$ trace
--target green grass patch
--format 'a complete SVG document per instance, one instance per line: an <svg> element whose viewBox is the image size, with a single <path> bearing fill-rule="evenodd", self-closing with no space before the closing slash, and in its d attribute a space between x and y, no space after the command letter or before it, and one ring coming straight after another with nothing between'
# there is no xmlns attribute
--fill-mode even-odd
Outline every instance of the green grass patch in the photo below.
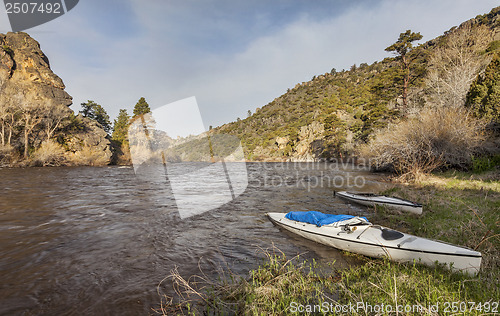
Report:
<svg viewBox="0 0 500 316"><path fill-rule="evenodd" d="M485 309L471 310L472 304L466 305L470 302L489 302L496 301L500 294L497 287L484 287L480 278L471 278L459 273L452 273L442 267L427 267L416 264L400 264L385 260L370 260L361 267L352 267L342 272L342 278L338 285L341 290L340 304L361 304L362 308L350 314L359 315L395 315L397 310L402 315L431 315L444 314L447 307L452 312L451 306L454 302L458 305L462 304L462 311L466 310L466 315L484 315ZM387 308L380 310L382 305Z"/></svg>

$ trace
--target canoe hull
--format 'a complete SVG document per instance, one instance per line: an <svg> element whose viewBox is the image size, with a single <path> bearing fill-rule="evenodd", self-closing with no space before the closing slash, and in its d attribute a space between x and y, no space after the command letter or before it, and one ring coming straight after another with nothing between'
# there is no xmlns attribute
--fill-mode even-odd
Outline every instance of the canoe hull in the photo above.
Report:
<svg viewBox="0 0 500 316"><path fill-rule="evenodd" d="M415 261L430 266L434 265L436 261L450 267L454 271L461 271L472 276L479 272L482 257L480 253L467 248L452 245L438 241L418 237L394 231L381 226L365 225L359 226L352 232L345 232L342 227L323 226L319 227L311 224L294 221L285 218L285 213L268 213L267 215L274 224L300 236L319 243L339 249L376 258L387 257L391 260L398 262L411 262ZM384 239L382 232L389 233L401 237L391 240Z"/></svg>
<svg viewBox="0 0 500 316"><path fill-rule="evenodd" d="M401 199L392 197L380 196L377 195L369 196L358 195L358 194L343 191L339 192L336 192L336 196L337 196L348 201L367 206L373 206L377 205L412 213L420 215L422 213L423 209L422 205Z"/></svg>

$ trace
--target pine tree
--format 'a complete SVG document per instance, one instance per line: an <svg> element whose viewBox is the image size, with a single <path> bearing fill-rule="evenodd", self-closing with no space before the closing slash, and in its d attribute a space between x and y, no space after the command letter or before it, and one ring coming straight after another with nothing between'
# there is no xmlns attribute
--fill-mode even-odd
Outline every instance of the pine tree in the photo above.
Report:
<svg viewBox="0 0 500 316"><path fill-rule="evenodd" d="M136 104L133 110L134 117L140 115L145 114L151 112L149 105L146 101L144 97L141 97Z"/></svg>
<svg viewBox="0 0 500 316"><path fill-rule="evenodd" d="M112 139L121 145L129 143L128 142L128 130L130 117L128 114L126 109L120 109L119 115L118 116L114 121L113 131L112 135Z"/></svg>
<svg viewBox="0 0 500 316"><path fill-rule="evenodd" d="M97 105L95 112L95 119L102 127L108 134L111 130L111 123L110 118L106 111L105 110L101 105Z"/></svg>
<svg viewBox="0 0 500 316"><path fill-rule="evenodd" d="M94 113L95 106L98 104L91 100L86 101L88 102L82 103L81 102L82 110L79 112L85 117L89 117L87 118L93 119L95 118Z"/></svg>
<svg viewBox="0 0 500 316"><path fill-rule="evenodd" d="M81 103L82 109L81 113L82 113L84 117L87 117L99 123L102 127L106 133L109 133L111 129L111 124L109 116L103 107L91 100L89 100L85 103Z"/></svg>
<svg viewBox="0 0 500 316"><path fill-rule="evenodd" d="M415 33L408 29L405 33L401 33L398 40L393 44L385 49L385 51L392 52L397 55L397 59L401 62L401 67L403 71L403 108L406 109L407 105L407 92L410 80L410 65L412 61L408 55L412 51L413 47L412 42L420 40L423 36L419 32Z"/></svg>

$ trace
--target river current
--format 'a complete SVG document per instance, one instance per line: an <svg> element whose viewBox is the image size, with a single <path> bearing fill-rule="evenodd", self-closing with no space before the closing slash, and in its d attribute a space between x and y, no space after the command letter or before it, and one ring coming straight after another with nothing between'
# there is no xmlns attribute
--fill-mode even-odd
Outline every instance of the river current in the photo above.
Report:
<svg viewBox="0 0 500 316"><path fill-rule="evenodd" d="M276 247L289 256L299 255L325 262L336 260L336 265L350 265L353 259L344 256L336 250L303 239L278 229L265 216L266 212L287 212L293 210L316 210L338 214L342 213L366 215L364 209L344 202L333 197L333 190L375 191L384 188L384 184L378 181L380 176L353 165L314 163L246 163L248 184L241 195L224 204L197 215L180 216L175 195L170 187L142 179L129 167L0 168L0 315L149 315L160 306L160 296L157 292L158 285L176 266L181 276L188 277L200 273L200 269L209 276L216 278L218 268L229 268L235 273L244 276L263 261L262 249ZM160 294L175 295L168 282L162 282ZM192 189L193 200L197 194L196 186L186 182L183 187ZM197 179L205 183L213 178L209 176Z"/></svg>

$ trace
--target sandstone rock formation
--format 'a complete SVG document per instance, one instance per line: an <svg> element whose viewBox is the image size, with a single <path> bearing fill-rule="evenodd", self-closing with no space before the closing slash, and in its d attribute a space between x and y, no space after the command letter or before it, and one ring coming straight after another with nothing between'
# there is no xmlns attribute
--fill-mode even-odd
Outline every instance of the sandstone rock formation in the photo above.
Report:
<svg viewBox="0 0 500 316"><path fill-rule="evenodd" d="M276 140L276 144L277 144L279 149L285 149L286 146L289 142L289 138L287 137L277 137Z"/></svg>
<svg viewBox="0 0 500 316"><path fill-rule="evenodd" d="M91 147L101 164L109 163L112 155L110 139L106 132L96 123L88 119L78 118L79 128L75 130L65 129L65 125L75 121L73 112L69 107L72 103L72 97L64 90L65 86L62 80L51 70L48 58L42 51L38 42L25 33L21 32L15 33L10 32L6 34L0 34L0 146L13 148L21 153L24 152L24 159L28 158L29 153L35 151L42 142L55 139L58 134L65 133L58 140L64 140L63 146L68 152L66 153L69 160L87 147Z"/></svg>
<svg viewBox="0 0 500 316"><path fill-rule="evenodd" d="M3 100L17 96L27 102L32 102L40 104L44 102L51 101L55 105L61 105L68 106L72 104L72 99L70 95L64 91L65 87L62 80L51 71L48 59L40 49L39 43L33 39L27 34L22 32L16 33L9 32L5 35L0 33L0 43L1 47L0 52L1 59L0 64L0 77L1 95Z"/></svg>
<svg viewBox="0 0 500 316"><path fill-rule="evenodd" d="M65 143L68 150L67 155L70 161L76 162L76 164L93 165L105 165L110 163L113 155L111 148L111 143L107 134L97 122L78 114L77 119L84 128L82 130L71 133Z"/></svg>
<svg viewBox="0 0 500 316"><path fill-rule="evenodd" d="M299 140L295 146L295 151L290 159L293 161L315 161L318 157L318 152L321 151L322 144L319 142L322 142L324 130L324 125L314 120L312 123L306 126L301 127L300 131L298 136Z"/></svg>
<svg viewBox="0 0 500 316"><path fill-rule="evenodd" d="M314 162L321 158L321 154L325 150L324 141L324 133L325 131L324 124L314 120L311 124L301 127L296 139L294 140L287 137L276 137L274 144L266 147L258 146L255 148L252 154L254 159L265 161L281 161L304 162ZM279 150L283 155L280 157L276 157L276 154ZM289 151L286 153L287 147L289 147Z"/></svg>

